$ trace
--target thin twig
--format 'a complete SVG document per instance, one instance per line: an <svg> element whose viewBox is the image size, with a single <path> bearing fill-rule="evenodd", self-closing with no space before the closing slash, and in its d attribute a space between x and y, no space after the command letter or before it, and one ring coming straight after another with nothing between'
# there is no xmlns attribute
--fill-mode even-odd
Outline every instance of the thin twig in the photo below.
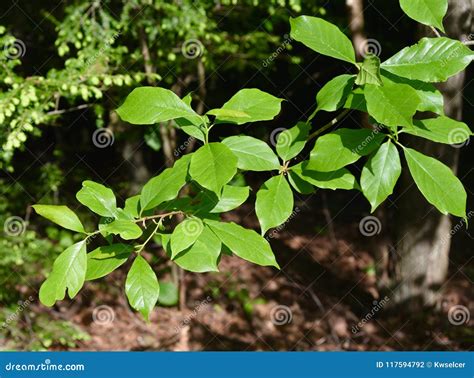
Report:
<svg viewBox="0 0 474 378"><path fill-rule="evenodd" d="M53 115L58 115L75 111L88 108L94 105L92 104L83 104L78 106L66 109L56 110L48 112L45 114L50 116Z"/></svg>
<svg viewBox="0 0 474 378"><path fill-rule="evenodd" d="M163 218L179 214L183 214L183 212L181 211L173 211L167 213L143 217L135 221L135 223L137 223L149 220L160 218L160 219Z"/></svg>
<svg viewBox="0 0 474 378"><path fill-rule="evenodd" d="M441 35L437 29L435 27L431 26L430 27L433 32L437 37L441 37Z"/></svg>
<svg viewBox="0 0 474 378"><path fill-rule="evenodd" d="M309 135L308 140L310 140L314 138L333 126L337 123L343 118L350 112L350 109L346 109L342 112L336 117L328 123L322 127L311 134Z"/></svg>

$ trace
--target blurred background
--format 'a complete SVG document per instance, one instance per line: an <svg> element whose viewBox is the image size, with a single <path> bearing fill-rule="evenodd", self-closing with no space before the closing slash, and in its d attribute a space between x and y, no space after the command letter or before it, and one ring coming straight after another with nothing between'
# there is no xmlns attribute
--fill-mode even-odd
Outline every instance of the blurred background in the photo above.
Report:
<svg viewBox="0 0 474 378"><path fill-rule="evenodd" d="M159 305L148 324L129 308L123 290L126 266L106 278L89 283L73 301L65 300L48 309L38 302L38 289L57 255L73 242L74 236L35 215L30 206L36 203L67 204L81 215L85 222L94 223L74 200L83 180L90 179L111 187L123 199L138 192L145 182L195 146L195 142L170 124L138 127L122 122L114 111L135 86L154 85L170 88L182 97L192 91L193 105L199 113L220 106L239 89L254 86L286 100L277 119L257 126L220 129L215 138L247 132L274 145L278 133L307 118L314 108L316 92L334 76L351 71L353 67L317 54L290 39L289 18L303 14L321 17L338 25L353 41L360 57L372 51L383 60L432 31L421 28L402 13L397 1L349 0L199 0L94 0L66 0L2 1L0 14L0 226L0 350L470 350L473 345L473 233L462 220L441 216L422 199L408 176L401 179L396 192L377 213L370 215L370 206L360 193L320 191L308 196L297 195L294 217L267 236L283 269L279 272L228 257L221 260L221 273L199 274L185 272L175 277L158 244L146 252L163 285ZM455 168L468 191L468 213L473 207L474 172L472 164L473 146L436 146L427 142L417 147ZM472 72L471 68L442 86L448 115L474 125ZM451 1L445 26L450 37L462 40L473 38L471 0ZM249 204L227 215L227 219L258 228L250 195ZM356 127L366 120L354 110L340 125ZM250 174L238 179L256 189L267 177ZM322 113L312 122L316 129L335 115ZM361 166L353 169L359 177Z"/></svg>

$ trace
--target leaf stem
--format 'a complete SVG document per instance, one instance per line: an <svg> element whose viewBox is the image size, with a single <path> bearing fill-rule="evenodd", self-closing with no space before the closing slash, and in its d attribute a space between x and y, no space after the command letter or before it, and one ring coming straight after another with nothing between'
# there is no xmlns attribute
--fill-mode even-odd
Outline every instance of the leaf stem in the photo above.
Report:
<svg viewBox="0 0 474 378"><path fill-rule="evenodd" d="M166 213L154 215L140 218L141 219L135 220L135 223L145 222L149 220L157 219L159 218L160 220L169 216L171 216L179 214L183 214L183 212L181 211L174 211Z"/></svg>
<svg viewBox="0 0 474 378"><path fill-rule="evenodd" d="M430 27L433 32L437 37L441 37L441 35L437 29L435 27L431 26Z"/></svg>
<svg viewBox="0 0 474 378"><path fill-rule="evenodd" d="M137 255L141 253L147 244L152 238L156 233L160 227L162 223L162 219L159 220L161 221L156 222L156 225L153 231L145 241L145 242L140 245L138 245L139 249L136 252Z"/></svg>
<svg viewBox="0 0 474 378"><path fill-rule="evenodd" d="M336 124L350 112L350 109L345 109L345 110L332 120L316 131L309 135L308 140L308 141L316 137L322 133Z"/></svg>

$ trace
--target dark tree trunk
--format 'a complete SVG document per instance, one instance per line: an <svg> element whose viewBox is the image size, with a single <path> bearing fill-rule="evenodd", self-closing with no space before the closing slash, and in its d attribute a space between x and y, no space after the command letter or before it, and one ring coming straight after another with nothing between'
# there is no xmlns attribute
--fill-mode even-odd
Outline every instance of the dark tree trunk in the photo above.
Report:
<svg viewBox="0 0 474 378"><path fill-rule="evenodd" d="M401 179L400 192L397 201L398 210L396 216L394 265L395 269L391 273L390 282L393 304L408 303L410 311L426 306L432 306L436 304L439 297L441 287L445 281L447 276L449 261L451 221L450 217L440 214L437 210L427 203L414 184L409 172L405 169ZM471 0L452 0L450 5L445 23L448 36L455 39L464 40L471 27L473 4ZM460 120L462 116L462 95L465 79L465 73L461 73L438 87L444 95L445 103L445 112L447 116ZM460 150L452 146L436 144L425 140L412 138L409 143L423 153L440 159L456 172ZM424 34L432 33L429 29L425 29Z"/></svg>

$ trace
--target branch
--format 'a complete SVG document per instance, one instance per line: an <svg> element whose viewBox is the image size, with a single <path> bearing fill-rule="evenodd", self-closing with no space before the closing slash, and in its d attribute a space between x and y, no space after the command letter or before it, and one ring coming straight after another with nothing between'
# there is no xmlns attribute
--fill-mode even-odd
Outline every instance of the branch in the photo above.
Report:
<svg viewBox="0 0 474 378"><path fill-rule="evenodd" d="M78 106L66 109L58 110L51 111L46 113L46 115L58 115L75 111L88 108L93 106L93 104L83 104Z"/></svg>
<svg viewBox="0 0 474 378"><path fill-rule="evenodd" d="M433 32L437 37L441 37L441 35L437 29L435 27L431 26L430 27Z"/></svg>
<svg viewBox="0 0 474 378"><path fill-rule="evenodd" d="M308 136L308 141L314 138L333 126L346 116L350 111L350 109L346 109L342 112L336 117L325 125Z"/></svg>
<svg viewBox="0 0 474 378"><path fill-rule="evenodd" d="M179 214L183 214L183 212L181 211L173 211L167 213L149 216L141 218L135 221L135 223L145 222L145 221L159 218L161 219L166 217L175 215Z"/></svg>

